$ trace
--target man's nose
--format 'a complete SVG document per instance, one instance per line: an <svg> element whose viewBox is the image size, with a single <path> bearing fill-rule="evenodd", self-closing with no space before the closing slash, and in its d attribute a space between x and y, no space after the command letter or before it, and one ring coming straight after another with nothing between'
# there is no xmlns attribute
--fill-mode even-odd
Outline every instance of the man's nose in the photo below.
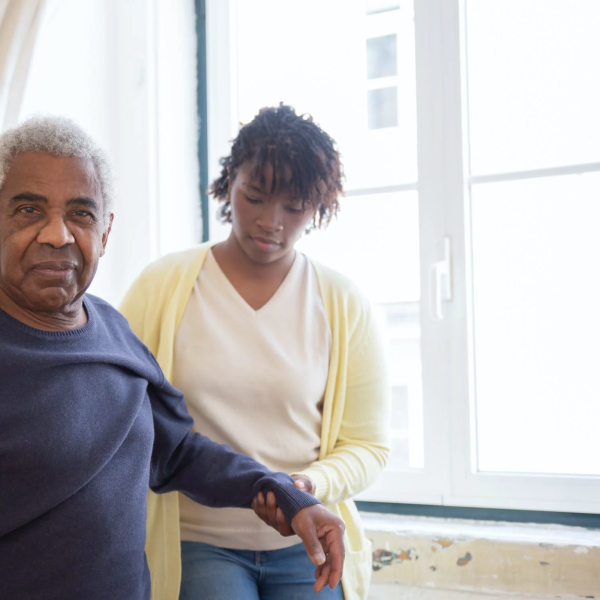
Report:
<svg viewBox="0 0 600 600"><path fill-rule="evenodd" d="M282 217L282 208L278 202L269 202L264 205L264 209L257 220L257 223L259 227L268 232L277 232L283 228Z"/></svg>
<svg viewBox="0 0 600 600"><path fill-rule="evenodd" d="M44 225L38 234L37 241L40 244L46 244L58 249L70 244L74 243L75 240L61 215L54 215L49 217L48 221Z"/></svg>

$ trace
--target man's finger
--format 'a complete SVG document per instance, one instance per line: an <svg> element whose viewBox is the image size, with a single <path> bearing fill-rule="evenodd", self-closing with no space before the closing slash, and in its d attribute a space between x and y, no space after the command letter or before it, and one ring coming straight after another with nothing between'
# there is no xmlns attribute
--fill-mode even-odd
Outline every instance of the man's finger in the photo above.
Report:
<svg viewBox="0 0 600 600"><path fill-rule="evenodd" d="M314 589L317 594L324 589L328 585L330 577L331 571L331 564L328 562L326 562L322 565L318 566L315 572L315 576L316 580L314 585Z"/></svg>
<svg viewBox="0 0 600 600"><path fill-rule="evenodd" d="M328 578L328 582L331 588L335 587L341 578L343 570L344 556L344 543L343 538L345 527L342 520L328 511L321 505L313 505L299 511L294 517L291 524L294 530L302 540L304 544L310 559L317 567L326 563L325 552L329 554L327 561L330 565L330 570ZM319 572L323 575L324 568Z"/></svg>
<svg viewBox="0 0 600 600"><path fill-rule="evenodd" d="M326 558L317 534L316 525L312 512L313 509L318 509L322 507L311 506L303 509L297 513L292 522L293 529L303 542L309 557L316 567L325 563Z"/></svg>
<svg viewBox="0 0 600 600"><path fill-rule="evenodd" d="M327 534L327 544L329 548L327 559L331 567L328 579L329 586L333 589L341 579L343 571L344 555L343 534L342 530L335 531L335 530Z"/></svg>

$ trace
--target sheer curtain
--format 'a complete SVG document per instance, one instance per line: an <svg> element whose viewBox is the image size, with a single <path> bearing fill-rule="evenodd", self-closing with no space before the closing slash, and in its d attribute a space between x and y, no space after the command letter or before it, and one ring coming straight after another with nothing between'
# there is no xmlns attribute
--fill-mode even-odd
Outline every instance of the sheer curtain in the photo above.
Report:
<svg viewBox="0 0 600 600"><path fill-rule="evenodd" d="M38 30L47 0L0 0L0 131L4 130L17 122Z"/></svg>
<svg viewBox="0 0 600 600"><path fill-rule="evenodd" d="M109 155L115 167L116 183L115 219L106 254L102 259L90 291L116 305L139 272L151 261L166 253L180 250L198 242L200 228L197 144L196 67L196 40L194 0L46 0L42 26L38 32L26 86L18 117L18 122L36 114L60 115L72 119L85 129Z"/></svg>

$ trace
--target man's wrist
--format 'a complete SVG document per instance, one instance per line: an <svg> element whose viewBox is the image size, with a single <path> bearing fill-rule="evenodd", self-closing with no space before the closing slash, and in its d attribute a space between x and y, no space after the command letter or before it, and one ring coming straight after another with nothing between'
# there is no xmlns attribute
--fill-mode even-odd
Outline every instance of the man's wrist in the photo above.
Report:
<svg viewBox="0 0 600 600"><path fill-rule="evenodd" d="M290 525L293 518L301 509L314 505L321 504L316 498L307 492L300 490L291 483L290 485L279 483L273 489L277 502L278 506L282 511L287 521Z"/></svg>

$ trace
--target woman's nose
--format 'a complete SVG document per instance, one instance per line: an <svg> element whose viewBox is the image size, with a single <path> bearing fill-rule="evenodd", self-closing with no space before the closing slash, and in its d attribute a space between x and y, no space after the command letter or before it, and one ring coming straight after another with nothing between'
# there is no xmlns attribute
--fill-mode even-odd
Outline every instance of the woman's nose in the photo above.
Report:
<svg viewBox="0 0 600 600"><path fill-rule="evenodd" d="M268 232L277 232L283 228L282 217L282 207L279 206L277 202L268 202L263 205L264 209L259 216L257 223L259 227Z"/></svg>

